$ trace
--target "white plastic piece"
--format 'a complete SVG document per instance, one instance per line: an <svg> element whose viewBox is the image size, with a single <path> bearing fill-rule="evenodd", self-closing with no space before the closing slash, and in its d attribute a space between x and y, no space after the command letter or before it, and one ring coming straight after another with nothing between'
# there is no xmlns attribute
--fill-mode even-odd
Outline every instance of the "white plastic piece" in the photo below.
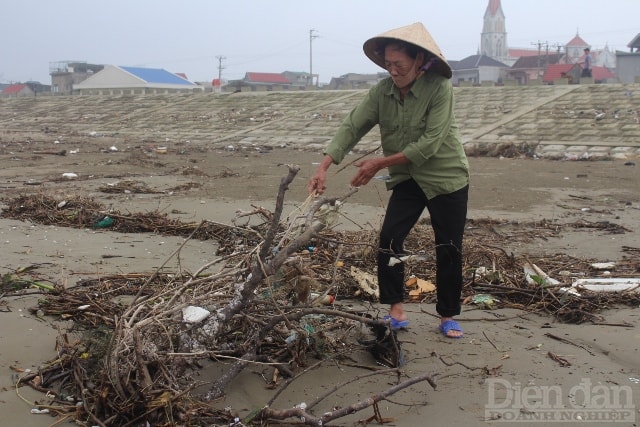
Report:
<svg viewBox="0 0 640 427"><path fill-rule="evenodd" d="M588 290L594 292L620 292L629 291L640 292L640 278L590 278L586 279L577 279L572 285L571 287Z"/></svg>
<svg viewBox="0 0 640 427"><path fill-rule="evenodd" d="M189 306L182 309L183 321L187 323L198 323L204 320L210 315L209 311L203 308L195 306Z"/></svg>
<svg viewBox="0 0 640 427"><path fill-rule="evenodd" d="M598 263L593 263L592 262L591 267L598 270L609 270L614 268L616 264L615 262L600 262Z"/></svg>

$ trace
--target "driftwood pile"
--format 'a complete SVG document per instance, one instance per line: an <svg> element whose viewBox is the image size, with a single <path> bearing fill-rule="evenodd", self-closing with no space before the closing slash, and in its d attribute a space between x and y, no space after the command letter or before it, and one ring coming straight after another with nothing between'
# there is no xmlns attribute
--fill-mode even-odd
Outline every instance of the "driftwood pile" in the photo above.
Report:
<svg viewBox="0 0 640 427"><path fill-rule="evenodd" d="M288 175L282 180L274 213L261 208L242 215L259 217L258 225L232 226L207 221L186 224L158 213L126 214L106 209L91 199L78 198L62 201L42 195L21 196L7 201L4 217L68 227L103 227L113 231L158 233L194 239L214 239L219 245L218 257L195 272L146 272L109 276L80 282L70 289L55 288L33 309L33 313L73 320L74 330L61 331L56 345L58 357L42 366L41 371L21 373L16 385L28 385L47 394L39 407L86 425L235 425L290 420L307 425L321 425L371 406L376 420L381 423L377 403L398 391L424 380L436 387L433 372L401 381L402 344L374 308L348 309L338 303L345 299L359 299L363 308L376 298L363 290L361 278L354 271L375 273L376 232L349 232L332 230L342 199L311 198L296 218L282 219L284 194L299 169L290 165ZM560 291L562 285L548 286L525 281L522 266L534 264L551 276L569 278L586 274L592 262L560 254L549 258L513 255L501 248L506 240L546 238L561 233L563 227L599 228L606 232L625 232L614 224L580 223L560 225L556 223L514 224L490 220L469 221L464 253L465 279L463 297L470 306L479 294L491 294L495 303L478 308L516 307L528 311L546 312L565 322L605 322L599 312L604 307L622 303L638 305L640 294L584 294L579 298ZM357 349L370 351L372 375L397 375L396 385L367 399L317 414L322 401L350 380L303 406L275 410L275 402L288 385L321 363L352 363L349 355ZM274 395L265 405L242 420L215 404L233 384L234 379L248 366L262 366ZM434 277L433 236L428 221L419 222L406 243L407 254L416 255L405 261L407 275L423 278ZM631 250L628 259L617 267L616 275L637 275L640 267L639 255ZM210 362L227 362L226 369L206 383L198 373ZM434 292L425 292L412 299L418 302L434 302ZM8 277L0 292L6 294L12 278Z"/></svg>

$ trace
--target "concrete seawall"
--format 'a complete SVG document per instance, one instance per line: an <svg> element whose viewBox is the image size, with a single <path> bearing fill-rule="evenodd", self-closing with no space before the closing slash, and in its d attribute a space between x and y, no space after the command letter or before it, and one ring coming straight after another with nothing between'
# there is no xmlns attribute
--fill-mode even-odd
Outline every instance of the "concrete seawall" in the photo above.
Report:
<svg viewBox="0 0 640 427"><path fill-rule="evenodd" d="M218 93L111 96L82 96L0 99L0 143L19 142L69 142L80 143L87 138L104 138L105 142L132 146L146 144L199 147L203 149L258 149L290 148L318 151L325 147L341 120L367 93L363 90L345 91ZM470 87L455 88L456 100L455 112L467 152L471 155L486 156L534 156L553 159L587 160L640 158L640 84L595 85ZM379 134L376 127L358 146L358 151L364 152L375 148L379 143Z"/></svg>

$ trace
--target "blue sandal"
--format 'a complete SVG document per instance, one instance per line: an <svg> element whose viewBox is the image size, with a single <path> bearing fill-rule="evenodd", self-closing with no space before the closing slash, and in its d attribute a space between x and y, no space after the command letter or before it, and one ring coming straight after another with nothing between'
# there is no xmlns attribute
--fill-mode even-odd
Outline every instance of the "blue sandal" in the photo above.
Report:
<svg viewBox="0 0 640 427"><path fill-rule="evenodd" d="M390 322L390 327L391 325L392 330L406 329L409 325L409 320L406 320L400 321L396 319L389 315L387 315L382 319L386 322Z"/></svg>
<svg viewBox="0 0 640 427"><path fill-rule="evenodd" d="M463 332L463 331L459 324L454 320L448 320L439 325L439 329L441 333L442 333L444 337L449 338L455 339L462 338L463 335L457 336L449 336L448 333L450 331L456 331Z"/></svg>

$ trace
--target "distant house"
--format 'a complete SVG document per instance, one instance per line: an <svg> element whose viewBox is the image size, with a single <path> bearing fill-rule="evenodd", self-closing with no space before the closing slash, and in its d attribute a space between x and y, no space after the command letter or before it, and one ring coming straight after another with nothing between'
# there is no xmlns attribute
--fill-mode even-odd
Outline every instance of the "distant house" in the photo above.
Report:
<svg viewBox="0 0 640 427"><path fill-rule="evenodd" d="M291 81L282 73L276 73L254 72L246 72L244 80L249 83L260 84L281 84L290 85Z"/></svg>
<svg viewBox="0 0 640 427"><path fill-rule="evenodd" d="M595 83L605 83L618 80L615 74L606 68L601 66L592 66L592 76Z"/></svg>
<svg viewBox="0 0 640 427"><path fill-rule="evenodd" d="M22 83L10 84L3 87L0 93L3 97L18 97L37 96L38 94L42 94L49 95L51 91L51 87L47 85L44 85L39 82L33 81L28 81L30 82Z"/></svg>
<svg viewBox="0 0 640 427"><path fill-rule="evenodd" d="M98 94L109 95L140 94L173 93L186 93L203 90L203 88L181 76L162 69L135 67L106 65L103 69L80 83L73 85L73 92L85 95L94 95Z"/></svg>
<svg viewBox="0 0 640 427"><path fill-rule="evenodd" d="M228 91L274 91L288 89L292 87L292 83L284 74L280 73L250 72L246 72L244 78L240 80L230 80L225 88Z"/></svg>
<svg viewBox="0 0 640 427"><path fill-rule="evenodd" d="M312 84L312 80L310 74L306 72L298 72L286 71L281 74L284 76L291 82L291 85L304 87Z"/></svg>
<svg viewBox="0 0 640 427"><path fill-rule="evenodd" d="M15 84L12 84L6 87L2 92L2 97L19 97L34 96L34 92L27 85L23 83L19 83Z"/></svg>
<svg viewBox="0 0 640 427"><path fill-rule="evenodd" d="M519 84L524 85L528 84L531 80L538 80L542 77L547 66L558 63L562 57L562 54L556 53L546 55L522 56L514 63L510 69L506 71L506 78L516 80Z"/></svg>
<svg viewBox="0 0 640 427"><path fill-rule="evenodd" d="M385 72L380 72L375 74L366 74L350 73L337 77L333 77L326 88L329 89L365 89L373 86L383 79L389 76L389 74Z"/></svg>
<svg viewBox="0 0 640 427"><path fill-rule="evenodd" d="M627 45L630 49L630 52L616 51L616 70L618 78L621 83L640 83L640 33Z"/></svg>
<svg viewBox="0 0 640 427"><path fill-rule="evenodd" d="M633 83L640 83L640 52L629 53L631 52L616 51L616 64L617 75L620 82L628 84Z"/></svg>
<svg viewBox="0 0 640 427"><path fill-rule="evenodd" d="M556 64L548 66L543 77L543 82L549 84L557 84L566 79L566 83L573 84L580 83L581 73L583 68L581 64ZM593 82L598 83L606 83L607 81L616 79L616 75L607 69L608 68L597 66L592 66L592 74Z"/></svg>
<svg viewBox="0 0 640 427"><path fill-rule="evenodd" d="M630 49L630 52L634 53L634 48L636 53L640 53L640 33L637 35L636 35L634 39L627 45Z"/></svg>
<svg viewBox="0 0 640 427"><path fill-rule="evenodd" d="M543 76L543 82L547 84L556 84L562 82L570 84L574 83L578 83L581 74L582 68L579 64L552 64L547 67Z"/></svg>
<svg viewBox="0 0 640 427"><path fill-rule="evenodd" d="M70 95L73 91L73 85L80 83L103 69L105 65L93 64L89 64L84 61L59 61L49 63L49 73L51 77L51 92L55 95Z"/></svg>
<svg viewBox="0 0 640 427"><path fill-rule="evenodd" d="M484 82L491 82L495 83L500 82L509 66L486 55L473 55L458 61L451 61L450 64L453 69L452 84L459 84L463 82L474 84L480 84Z"/></svg>

